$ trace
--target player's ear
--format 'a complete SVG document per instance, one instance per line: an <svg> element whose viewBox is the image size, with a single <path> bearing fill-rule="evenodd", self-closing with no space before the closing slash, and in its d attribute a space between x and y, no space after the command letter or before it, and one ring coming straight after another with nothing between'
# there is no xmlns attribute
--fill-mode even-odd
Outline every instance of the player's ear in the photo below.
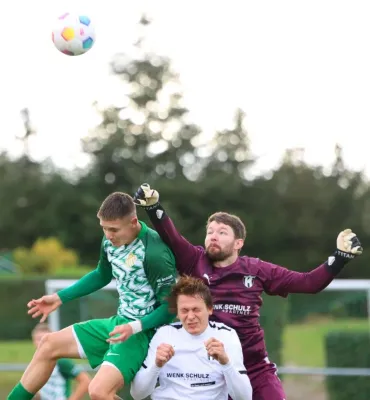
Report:
<svg viewBox="0 0 370 400"><path fill-rule="evenodd" d="M138 219L137 215L133 215L135 216L132 216L130 222L132 226L136 226L138 222Z"/></svg>
<svg viewBox="0 0 370 400"><path fill-rule="evenodd" d="M208 314L211 315L213 314L213 307L209 308L208 309Z"/></svg>
<svg viewBox="0 0 370 400"><path fill-rule="evenodd" d="M238 239L235 241L234 248L234 249L240 251L244 244L244 240L242 239Z"/></svg>

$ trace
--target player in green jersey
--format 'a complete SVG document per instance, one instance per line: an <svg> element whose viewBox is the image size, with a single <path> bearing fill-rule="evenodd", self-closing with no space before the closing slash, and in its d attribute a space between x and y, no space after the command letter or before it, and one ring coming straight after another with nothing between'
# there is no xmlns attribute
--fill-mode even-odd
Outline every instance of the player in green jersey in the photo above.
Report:
<svg viewBox="0 0 370 400"><path fill-rule="evenodd" d="M89 395L92 400L113 400L118 390L124 386L128 387L146 357L149 343L154 333L154 328L170 322L175 317L169 313L166 299L176 279L176 270L174 256L155 231L149 228L137 218L135 205L131 196L124 193L116 192L108 196L101 205L97 215L104 233L100 253L100 258L96 269L83 277L73 285L54 294L41 297L28 303L29 313L34 317L42 316L42 323L50 313L66 302L87 295L104 287L115 277L119 299L117 315L107 319L97 319L75 324L59 331L45 336L20 381L9 395L7 400L31 400L49 378L59 358L87 358L92 368L101 366L89 386Z"/></svg>
<svg viewBox="0 0 370 400"><path fill-rule="evenodd" d="M88 386L90 382L90 378L87 372L83 371L81 367L77 365L69 359L58 359L51 376L47 383L43 387L36 395L35 399L40 400L79 400L83 399L84 395L88 393ZM36 348L37 348L43 337L51 331L46 323L40 323L32 330L32 340ZM75 389L72 394L72 382L74 379L77 383Z"/></svg>

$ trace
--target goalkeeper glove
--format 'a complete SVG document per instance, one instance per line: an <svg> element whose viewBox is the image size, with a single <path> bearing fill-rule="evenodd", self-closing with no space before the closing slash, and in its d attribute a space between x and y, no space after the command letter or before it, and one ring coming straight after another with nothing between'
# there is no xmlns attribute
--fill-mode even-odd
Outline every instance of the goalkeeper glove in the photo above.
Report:
<svg viewBox="0 0 370 400"><path fill-rule="evenodd" d="M356 255L362 255L363 249L359 240L355 233L353 233L351 229L346 229L339 233L337 240L337 254L341 256L349 259L353 259Z"/></svg>
<svg viewBox="0 0 370 400"><path fill-rule="evenodd" d="M357 256L362 254L363 249L359 240L356 234L350 229L345 229L344 231L340 232L337 238L337 248L334 253L334 254L329 257L326 263L329 270L335 275L339 273L346 263Z"/></svg>
<svg viewBox="0 0 370 400"><path fill-rule="evenodd" d="M133 198L135 204L140 206L147 207L151 207L155 205L159 202L159 193L155 190L150 188L150 185L146 183L143 183L138 189L135 194Z"/></svg>

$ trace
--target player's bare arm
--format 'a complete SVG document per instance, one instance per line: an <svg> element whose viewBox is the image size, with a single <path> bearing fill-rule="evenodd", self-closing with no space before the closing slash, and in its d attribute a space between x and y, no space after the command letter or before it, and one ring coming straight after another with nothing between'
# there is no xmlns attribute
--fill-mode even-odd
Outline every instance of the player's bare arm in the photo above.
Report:
<svg viewBox="0 0 370 400"><path fill-rule="evenodd" d="M74 391L68 399L69 400L82 400L84 397L88 392L88 387L90 383L91 380L87 372L82 371L76 376L75 380L76 382L76 386Z"/></svg>

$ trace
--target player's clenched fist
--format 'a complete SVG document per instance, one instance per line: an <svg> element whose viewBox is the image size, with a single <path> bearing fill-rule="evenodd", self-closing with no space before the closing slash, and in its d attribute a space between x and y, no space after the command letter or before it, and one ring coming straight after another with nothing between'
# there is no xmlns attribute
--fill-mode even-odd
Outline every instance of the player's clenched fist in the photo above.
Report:
<svg viewBox="0 0 370 400"><path fill-rule="evenodd" d="M229 361L229 359L225 351L225 349L223 343L218 340L214 338L210 338L205 342L205 346L209 357L211 357L215 359L222 365L226 365Z"/></svg>
<svg viewBox="0 0 370 400"><path fill-rule="evenodd" d="M157 347L156 358L155 362L156 366L160 368L164 366L174 355L175 353L174 349L171 345L163 343Z"/></svg>

